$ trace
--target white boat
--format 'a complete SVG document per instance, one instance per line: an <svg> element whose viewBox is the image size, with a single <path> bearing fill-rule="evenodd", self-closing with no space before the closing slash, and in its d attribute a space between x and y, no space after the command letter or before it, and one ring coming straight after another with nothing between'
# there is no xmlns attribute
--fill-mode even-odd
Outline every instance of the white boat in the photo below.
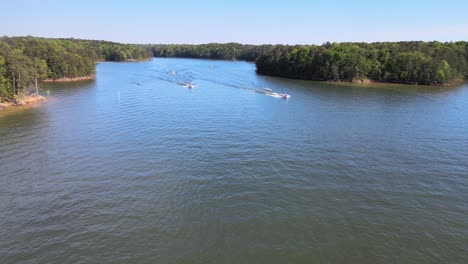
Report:
<svg viewBox="0 0 468 264"><path fill-rule="evenodd" d="M267 92L265 92L266 95L277 98L287 99L291 98L289 97L291 96L285 93L268 92Z"/></svg>
<svg viewBox="0 0 468 264"><path fill-rule="evenodd" d="M277 93L272 91L271 89L267 88L262 88L264 89L255 90L253 91L259 93L273 97L277 98L288 99L291 97L289 94L283 93Z"/></svg>
<svg viewBox="0 0 468 264"><path fill-rule="evenodd" d="M193 82L189 82L187 83L183 83L182 86L190 89L195 87L195 84Z"/></svg>

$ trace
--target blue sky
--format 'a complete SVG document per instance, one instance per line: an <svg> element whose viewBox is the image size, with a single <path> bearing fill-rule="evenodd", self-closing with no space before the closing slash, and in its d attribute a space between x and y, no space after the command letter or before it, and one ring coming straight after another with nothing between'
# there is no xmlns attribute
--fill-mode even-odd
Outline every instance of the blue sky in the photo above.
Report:
<svg viewBox="0 0 468 264"><path fill-rule="evenodd" d="M194 43L225 42L287 44L319 44L324 42L361 41L438 40L447 41L468 40L468 1L464 0L387 1L369 0L348 1L330 0L326 1L302 0L267 1L261 0L214 1L210 0L152 0L81 0L77 1L53 0L6 0L1 4L2 12L0 19L0 35L16 36L27 35L50 37L67 37L108 40L129 43Z"/></svg>

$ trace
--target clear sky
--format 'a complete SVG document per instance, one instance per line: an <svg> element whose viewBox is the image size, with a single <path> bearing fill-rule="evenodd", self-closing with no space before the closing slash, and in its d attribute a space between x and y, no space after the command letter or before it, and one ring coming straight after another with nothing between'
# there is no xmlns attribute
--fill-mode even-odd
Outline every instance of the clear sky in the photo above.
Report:
<svg viewBox="0 0 468 264"><path fill-rule="evenodd" d="M403 0L384 1L374 0L326 0L285 0L281 1L271 0L164 0L29 0L1 0L0 35L15 36L29 35L47 37L67 37L108 40L127 43L188 43L235 42L257 44L265 43L302 44L320 44L324 42L361 41L437 40L445 41L468 40L468 0Z"/></svg>

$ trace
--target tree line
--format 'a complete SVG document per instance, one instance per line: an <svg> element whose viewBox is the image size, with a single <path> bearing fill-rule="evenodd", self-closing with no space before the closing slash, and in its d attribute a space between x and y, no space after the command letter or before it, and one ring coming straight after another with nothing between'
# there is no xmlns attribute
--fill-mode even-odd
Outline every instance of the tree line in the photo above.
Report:
<svg viewBox="0 0 468 264"><path fill-rule="evenodd" d="M299 46L278 46L269 53L259 57L256 62L258 73L275 76L320 81L342 81L361 82L369 80L387 82L415 84L441 85L450 84L467 77L468 71L468 42L452 42L448 43L415 41L413 42L357 43L328 43L321 45Z"/></svg>
<svg viewBox="0 0 468 264"><path fill-rule="evenodd" d="M256 61L257 73L268 75L306 80L364 82L370 80L376 81L415 84L443 85L450 84L467 77L468 71L468 43L463 41L442 43L437 41L431 42L412 41L408 42L354 43L326 43L322 45L297 45L293 46L285 45L245 45L234 43L220 44L216 43L197 45L153 45L149 46L155 57L173 57L219 59Z"/></svg>
<svg viewBox="0 0 468 264"><path fill-rule="evenodd" d="M369 43L326 43L322 45L244 45L239 43L188 45L175 44L171 45L142 45L122 44L105 41L70 39L53 39L30 37L0 37L0 100L15 101L24 94L37 93L37 82L46 79L72 78L95 75L95 61L137 61L157 57L176 57L255 61L258 73L275 76L309 80L363 82L367 80L415 84L451 84L468 76L468 42L424 42L420 41Z"/></svg>
<svg viewBox="0 0 468 264"><path fill-rule="evenodd" d="M272 45L245 45L237 43L227 43L223 44L219 43L208 43L210 44L190 45L185 44L155 45L149 45L154 57L169 57L192 58L214 59L231 60L237 60L254 61L259 57L273 50L276 46Z"/></svg>
<svg viewBox="0 0 468 264"><path fill-rule="evenodd" d="M53 39L30 37L0 37L0 101L6 101L17 102L24 95L38 93L38 82L48 79L73 78L91 76L95 74L95 62L100 61L137 61L151 58L152 54L150 50L138 45L122 44L105 41L82 40L76 39Z"/></svg>

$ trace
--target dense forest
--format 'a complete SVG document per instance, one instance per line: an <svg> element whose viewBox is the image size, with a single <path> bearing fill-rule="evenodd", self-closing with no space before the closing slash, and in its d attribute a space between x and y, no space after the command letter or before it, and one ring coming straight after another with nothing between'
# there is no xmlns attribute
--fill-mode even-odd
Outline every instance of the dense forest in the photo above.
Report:
<svg viewBox="0 0 468 264"><path fill-rule="evenodd" d="M273 50L276 47L272 45L244 45L236 43L227 43L223 44L217 43L209 43L211 44L191 45L149 45L154 57L169 57L192 58L217 59L230 60L237 60L254 61L259 57Z"/></svg>
<svg viewBox="0 0 468 264"><path fill-rule="evenodd" d="M355 43L326 43L322 45L298 45L294 46L280 45L264 45L258 46L233 43L221 44L185 45L152 45L151 49L155 57L174 57L220 59L256 61L257 73L275 76L320 81L339 81L362 82L370 80L377 81L416 84L437 84L442 85L451 84L465 77L468 73L468 42L454 42L448 43L415 41L413 42Z"/></svg>
<svg viewBox="0 0 468 264"><path fill-rule="evenodd" d="M275 76L310 80L364 82L369 80L376 81L415 84L448 85L468 76L468 42L419 42L347 43L326 43L322 45L244 45L236 43L228 43L224 44L214 43L198 45L141 45L121 44L112 42L74 39L53 39L30 37L0 37L0 100L16 102L25 94L37 94L37 85L39 81L49 79L74 78L95 75L95 61L137 61L157 57L176 57L256 61L257 73Z"/></svg>
<svg viewBox="0 0 468 264"><path fill-rule="evenodd" d="M453 83L466 77L468 73L468 42L443 43L437 42L399 42L387 43L328 43L318 46L278 46L267 54L259 57L256 62L258 73L276 76L301 79L324 81L341 81L362 82L370 80L376 81L415 84L445 85Z"/></svg>
<svg viewBox="0 0 468 264"><path fill-rule="evenodd" d="M95 62L100 61L135 61L149 59L152 55L149 49L136 45L121 44L104 41L81 40L73 39L51 39L31 37L0 37L0 101L18 102L23 95L32 94L37 94L38 81L49 79L74 78L80 77L91 76L95 74Z"/></svg>

